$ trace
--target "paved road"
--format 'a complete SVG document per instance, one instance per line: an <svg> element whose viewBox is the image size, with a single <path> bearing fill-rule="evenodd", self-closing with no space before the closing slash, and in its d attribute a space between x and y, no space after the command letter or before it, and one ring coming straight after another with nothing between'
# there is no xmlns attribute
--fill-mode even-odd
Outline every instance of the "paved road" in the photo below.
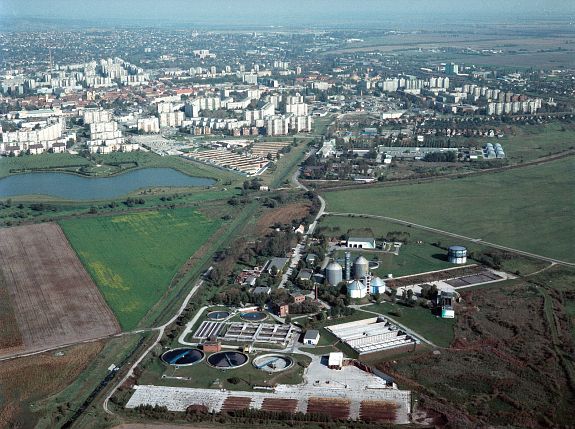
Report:
<svg viewBox="0 0 575 429"><path fill-rule="evenodd" d="M518 254L547 262L549 262L571 267L575 267L575 263L560 260L508 247L485 241L479 238L475 238L466 236L419 224L399 219L384 216L359 213L349 213L325 212L326 215L341 216L353 216L386 220L396 223L409 226L428 231L433 232L452 237L465 240Z"/></svg>
<svg viewBox="0 0 575 429"><path fill-rule="evenodd" d="M124 384L133 374L135 369L160 341L164 334L166 327L167 327L176 321L176 320L182 313L187 306L192 297L203 284L203 280L198 280L183 302L176 314L167 322L165 324L153 329L158 331L158 335L156 339L144 353L135 361L126 374L115 386L106 397L103 403L104 411L108 414L115 414L108 409L109 400L118 388Z"/></svg>
<svg viewBox="0 0 575 429"><path fill-rule="evenodd" d="M308 229L307 233L303 235L300 241L296 246L292 255L289 266L285 273L283 275L278 287L283 289L289 277L297 266L301 257L301 253L305 248L305 244L307 240L308 236L312 236L316 228L318 219L324 214L326 205L324 200L321 196L317 195L321 204L320 208L314 220ZM294 187L307 191L309 191L309 189L299 182L298 178L302 168L298 168L291 177L291 182ZM305 158L306 159L314 153L315 149L311 149L307 154Z"/></svg>

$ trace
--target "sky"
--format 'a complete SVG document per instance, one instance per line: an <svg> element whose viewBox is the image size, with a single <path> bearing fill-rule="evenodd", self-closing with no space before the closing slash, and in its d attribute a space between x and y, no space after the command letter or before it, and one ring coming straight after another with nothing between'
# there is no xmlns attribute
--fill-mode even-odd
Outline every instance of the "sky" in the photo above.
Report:
<svg viewBox="0 0 575 429"><path fill-rule="evenodd" d="M60 20L64 22L80 21L115 25L149 24L167 25L190 24L210 27L241 26L312 26L362 25L395 27L421 24L450 23L456 25L459 20L467 22L494 21L510 23L517 19L562 18L575 22L575 0L0 0L0 18L4 23L25 19Z"/></svg>

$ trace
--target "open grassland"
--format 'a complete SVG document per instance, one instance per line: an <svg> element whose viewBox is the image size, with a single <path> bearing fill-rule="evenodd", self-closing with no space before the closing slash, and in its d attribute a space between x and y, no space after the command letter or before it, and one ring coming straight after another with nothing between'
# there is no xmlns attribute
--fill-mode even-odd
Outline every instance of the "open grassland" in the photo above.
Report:
<svg viewBox="0 0 575 429"><path fill-rule="evenodd" d="M321 136L325 135L326 132L329 126L334 120L333 115L329 114L323 117L319 117L314 119L313 128L313 134Z"/></svg>
<svg viewBox="0 0 575 429"><path fill-rule="evenodd" d="M300 138L298 145L292 148L290 152L281 156L275 163L275 167L268 169L265 173L261 175L264 184L268 185L273 188L276 188L283 185L288 181L291 174L292 174L302 161L307 150L307 145Z"/></svg>
<svg viewBox="0 0 575 429"><path fill-rule="evenodd" d="M90 161L78 155L64 154L55 154L45 153L45 154L14 157L0 157L0 177L4 177L23 170L52 169L57 170L59 169L72 170L76 167L86 166L90 165Z"/></svg>
<svg viewBox="0 0 575 429"><path fill-rule="evenodd" d="M128 335L109 339L100 346L100 352L96 355L89 355L86 360L86 365L83 371L72 380L68 380L67 387L34 400L32 408L38 420L35 429L49 429L58 428L69 421L79 408L88 400L90 403L85 412L81 414L72 427L96 429L107 428L117 421L116 417L105 413L102 406L103 397L108 390L103 389L90 401L91 395L99 385L110 373L109 368L111 362L122 368L106 387L108 388L118 381L119 377L129 366L130 358L136 349L142 349L150 337L155 337L154 332L135 335Z"/></svg>
<svg viewBox="0 0 575 429"><path fill-rule="evenodd" d="M26 428L35 427L37 416L33 415L29 405L32 402L57 393L62 390L75 379L91 362L102 349L103 344L99 342L71 346L57 354L51 352L3 362L0 365L0 427ZM61 402L60 407L66 407L66 402Z"/></svg>
<svg viewBox="0 0 575 429"><path fill-rule="evenodd" d="M352 216L341 216L327 215L321 218L319 231L330 239L336 239L347 236L349 231L366 229L371 230L378 241L384 240L388 233L401 234L407 238L407 243L401 246L398 255L388 253L363 251L364 256L369 260L379 260L380 266L374 272L381 277L389 273L396 277L455 267L447 261L447 253L445 249L451 245L464 245L468 250L468 254L479 258L482 254L494 251L490 248L467 240L458 240L454 238L381 219ZM506 254L501 259L500 268L508 272L524 275L538 271L546 267L549 263L518 255ZM352 251L352 257L360 253ZM468 258L469 263L477 262ZM337 253L339 258L344 252Z"/></svg>
<svg viewBox="0 0 575 429"><path fill-rule="evenodd" d="M123 329L128 330L135 328L144 316L167 292L174 277L180 268L212 235L223 222L208 218L191 208L177 208L172 210L153 210L124 215L67 220L61 223L66 235L117 317Z"/></svg>
<svg viewBox="0 0 575 429"><path fill-rule="evenodd" d="M12 310L21 338L21 351L36 351L92 339L99 338L119 332L119 327L115 318L102 297L98 289L78 259L59 226L55 224L40 224L0 230L0 268L4 286L9 294ZM6 329L0 329L0 338L15 334L13 320ZM0 354L8 354L8 350L3 350Z"/></svg>
<svg viewBox="0 0 575 429"><path fill-rule="evenodd" d="M507 157L513 162L524 162L533 160L540 157L575 148L575 126L571 124L552 123L544 125L530 125L510 128L511 134L508 131L505 136L497 141L502 144Z"/></svg>
<svg viewBox="0 0 575 429"><path fill-rule="evenodd" d="M547 256L574 262L573 247L573 232L575 228L575 219L572 215L575 189L574 158L570 157L565 159L547 163L475 178L450 179L427 183L408 185L367 187L363 189L345 190L324 193L328 212L352 212L387 216L420 224Z"/></svg>

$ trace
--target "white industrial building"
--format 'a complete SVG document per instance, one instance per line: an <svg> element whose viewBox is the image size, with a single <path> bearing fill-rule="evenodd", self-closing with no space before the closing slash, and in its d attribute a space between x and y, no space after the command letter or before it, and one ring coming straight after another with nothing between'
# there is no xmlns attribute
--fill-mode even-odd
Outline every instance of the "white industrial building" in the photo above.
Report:
<svg viewBox="0 0 575 429"><path fill-rule="evenodd" d="M409 346L415 346L419 341L412 337L390 321L381 317L374 317L367 319L326 327L326 329L352 348L361 355L389 350L400 347Z"/></svg>
<svg viewBox="0 0 575 429"><path fill-rule="evenodd" d="M305 334L303 339L303 343L307 345L314 345L314 346L318 344L320 338L320 334L318 330L307 330Z"/></svg>
<svg viewBox="0 0 575 429"><path fill-rule="evenodd" d="M375 239L374 238L364 237L348 237L347 242L346 244L348 248L358 248L371 249L375 249L376 247Z"/></svg>

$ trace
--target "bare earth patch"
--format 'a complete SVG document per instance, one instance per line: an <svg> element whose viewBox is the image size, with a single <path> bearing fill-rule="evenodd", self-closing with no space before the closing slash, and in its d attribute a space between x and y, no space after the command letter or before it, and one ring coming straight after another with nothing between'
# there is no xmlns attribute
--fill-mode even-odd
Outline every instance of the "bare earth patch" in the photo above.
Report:
<svg viewBox="0 0 575 429"><path fill-rule="evenodd" d="M115 317L68 242L59 226L55 224L41 224L10 228L0 230L0 284L0 288L7 291L18 331L13 327L9 331L0 330L0 344L12 346L0 350L0 356L14 353L14 344L10 344L10 338L16 331L20 333L19 352L39 351L45 349L103 337L119 332L120 328Z"/></svg>
<svg viewBox="0 0 575 429"><path fill-rule="evenodd" d="M306 203L292 203L265 212L259 219L257 223L257 230L262 234L268 233L270 228L275 224L290 224L295 219L300 219L305 217L309 212L310 205Z"/></svg>
<svg viewBox="0 0 575 429"><path fill-rule="evenodd" d="M2 400L0 408L0 427L33 427L35 419L26 404L30 401L41 399L61 391L75 379L99 353L103 346L102 342L91 343L73 346L64 350L62 354L44 353L29 357L20 358L2 362L0 366L0 396Z"/></svg>

